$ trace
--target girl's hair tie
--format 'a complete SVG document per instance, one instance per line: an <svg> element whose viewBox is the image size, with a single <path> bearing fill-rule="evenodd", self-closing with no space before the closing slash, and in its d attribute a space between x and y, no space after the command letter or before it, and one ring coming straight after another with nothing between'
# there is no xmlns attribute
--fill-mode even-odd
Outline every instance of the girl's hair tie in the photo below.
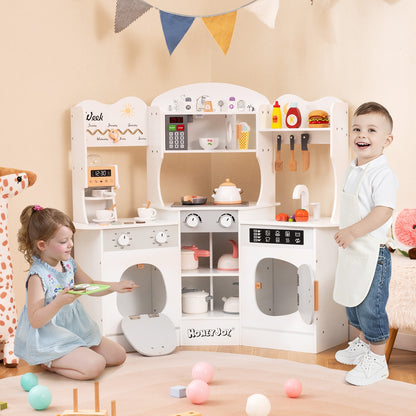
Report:
<svg viewBox="0 0 416 416"><path fill-rule="evenodd" d="M34 210L32 211L39 211L43 209L44 208L39 205L34 205L32 209Z"/></svg>

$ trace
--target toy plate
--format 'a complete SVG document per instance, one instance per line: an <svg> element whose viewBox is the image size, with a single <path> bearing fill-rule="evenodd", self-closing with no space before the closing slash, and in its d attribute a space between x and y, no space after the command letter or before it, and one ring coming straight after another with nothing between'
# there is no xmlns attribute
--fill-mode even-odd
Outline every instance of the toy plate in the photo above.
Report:
<svg viewBox="0 0 416 416"><path fill-rule="evenodd" d="M87 295L95 293L106 290L110 287L109 285L91 284L79 284L74 286L74 289L69 290L67 293L79 295ZM75 290L76 287L79 290Z"/></svg>

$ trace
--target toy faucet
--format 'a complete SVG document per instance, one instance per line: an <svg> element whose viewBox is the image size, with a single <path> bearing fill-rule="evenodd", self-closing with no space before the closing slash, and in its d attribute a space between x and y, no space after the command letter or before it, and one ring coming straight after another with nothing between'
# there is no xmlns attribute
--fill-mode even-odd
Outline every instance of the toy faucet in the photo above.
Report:
<svg viewBox="0 0 416 416"><path fill-rule="evenodd" d="M307 210L309 210L309 193L308 189L306 185L300 184L302 185L296 185L293 191L292 199L301 199L301 208Z"/></svg>

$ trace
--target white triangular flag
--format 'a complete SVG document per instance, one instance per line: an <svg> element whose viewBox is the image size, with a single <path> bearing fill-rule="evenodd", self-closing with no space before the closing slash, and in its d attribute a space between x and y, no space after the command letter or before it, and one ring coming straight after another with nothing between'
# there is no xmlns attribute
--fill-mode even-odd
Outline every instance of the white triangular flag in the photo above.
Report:
<svg viewBox="0 0 416 416"><path fill-rule="evenodd" d="M275 28L275 22L277 14L279 7L279 0L258 0L245 7L245 9L251 12L256 15L258 19L268 26L273 29Z"/></svg>

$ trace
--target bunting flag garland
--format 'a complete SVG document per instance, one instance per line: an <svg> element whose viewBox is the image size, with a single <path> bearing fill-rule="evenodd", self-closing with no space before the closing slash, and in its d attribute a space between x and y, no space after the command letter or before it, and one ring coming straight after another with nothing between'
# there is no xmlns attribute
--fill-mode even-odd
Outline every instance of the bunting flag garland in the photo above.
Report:
<svg viewBox="0 0 416 416"><path fill-rule="evenodd" d="M237 11L234 12L217 16L205 17L202 18L206 26L209 31L223 51L225 55L229 48L231 40L234 30L235 23L237 15Z"/></svg>
<svg viewBox="0 0 416 416"><path fill-rule="evenodd" d="M279 7L279 0L248 0L246 4L237 9L214 15L200 16L194 16L179 14L168 13L159 9L161 24L167 46L171 55L179 43L183 38L196 18L200 17L211 34L224 53L227 54L233 34L237 16L237 11L244 8L248 11L256 15L259 20L271 28L275 28L275 21ZM126 28L151 8L157 8L149 4L144 0L117 0L115 22L115 32L118 33Z"/></svg>
<svg viewBox="0 0 416 416"><path fill-rule="evenodd" d="M115 29L115 33L118 33L127 27L148 10L153 7L146 3L141 0L129 0L125 1L121 0L118 0L116 6Z"/></svg>
<svg viewBox="0 0 416 416"><path fill-rule="evenodd" d="M279 0L259 0L246 6L246 9L256 15L258 19L271 28L274 29L275 23L276 18L279 7Z"/></svg>
<svg viewBox="0 0 416 416"><path fill-rule="evenodd" d="M171 54L182 39L192 24L195 18L167 13L161 10L160 11L160 16L162 27L169 52Z"/></svg>

